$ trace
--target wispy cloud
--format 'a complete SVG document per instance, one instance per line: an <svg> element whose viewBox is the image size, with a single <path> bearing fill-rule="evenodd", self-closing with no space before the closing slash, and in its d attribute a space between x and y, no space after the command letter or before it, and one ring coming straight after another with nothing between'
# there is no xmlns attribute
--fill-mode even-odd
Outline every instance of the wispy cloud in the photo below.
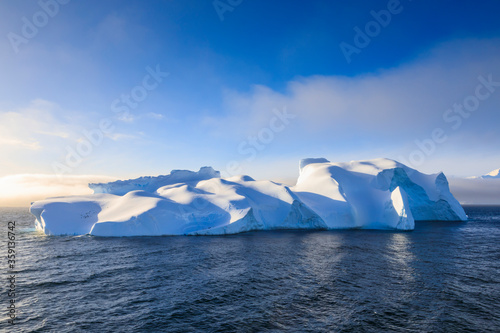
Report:
<svg viewBox="0 0 500 333"><path fill-rule="evenodd" d="M106 137L107 137L114 141L127 140L134 140L139 139L142 137L135 135L120 133L110 133L112 134L107 134Z"/></svg>
<svg viewBox="0 0 500 333"><path fill-rule="evenodd" d="M28 139L22 140L14 138L2 137L0 135L0 146L11 146L19 149L37 150L41 149L40 143L37 141L31 141Z"/></svg>
<svg viewBox="0 0 500 333"><path fill-rule="evenodd" d="M38 150L43 148L48 144L52 137L67 139L71 137L70 130L75 128L70 126L70 121L65 121L57 115L60 111L59 107L55 104L45 100L38 99L33 101L26 107L12 111L0 111L0 145L5 146L9 146L16 149L23 149Z"/></svg>
<svg viewBox="0 0 500 333"><path fill-rule="evenodd" d="M150 112L146 114L147 117L152 119L161 120L166 119L166 118L163 114L152 112Z"/></svg>

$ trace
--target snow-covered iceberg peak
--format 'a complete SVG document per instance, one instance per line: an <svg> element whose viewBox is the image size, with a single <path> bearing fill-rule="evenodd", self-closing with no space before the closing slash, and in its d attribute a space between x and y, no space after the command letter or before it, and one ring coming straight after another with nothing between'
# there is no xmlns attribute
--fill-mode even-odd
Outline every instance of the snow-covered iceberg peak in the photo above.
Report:
<svg viewBox="0 0 500 333"><path fill-rule="evenodd" d="M324 158L308 158L300 160L299 165L299 170L301 174L302 172L302 171L306 166L310 164L321 163L327 163L331 162Z"/></svg>
<svg viewBox="0 0 500 333"><path fill-rule="evenodd" d="M465 220L466 216L462 208L449 191L447 179L443 174L426 175L393 160L381 159L343 163L332 163L323 158L301 160L300 173L296 186L290 187L270 181L257 181L245 175L222 179L219 172L209 167L203 167L197 172L182 170L174 170L168 175L89 185L94 191L94 195L51 198L33 203L30 210L36 219L35 226L47 234L58 235L68 234L73 235L91 234L101 236L190 235L207 235L230 234L255 230L298 229L340 229L351 228L413 230L416 220Z"/></svg>
<svg viewBox="0 0 500 333"><path fill-rule="evenodd" d="M430 175L423 174L396 161L388 159L379 159L364 161L353 161L346 163L334 163L319 161L314 163L307 159L308 163L301 170L301 174L296 185L293 189L301 199L321 216L329 226L341 225L345 227L364 227L368 226L377 227L397 228L399 222L395 216L388 220L388 208L391 213L394 200L405 202L406 226L410 229L414 228L412 219L419 221L430 220L465 221L467 217L462 207L450 192L446 177L442 173ZM327 205L318 202L327 198L332 201ZM334 210L326 207L336 206ZM401 198L396 198L399 192Z"/></svg>

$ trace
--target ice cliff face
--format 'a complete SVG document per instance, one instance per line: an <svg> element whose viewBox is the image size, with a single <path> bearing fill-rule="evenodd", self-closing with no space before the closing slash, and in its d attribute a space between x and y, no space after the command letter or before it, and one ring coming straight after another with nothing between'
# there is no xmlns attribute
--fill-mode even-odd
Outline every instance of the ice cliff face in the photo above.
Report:
<svg viewBox="0 0 500 333"><path fill-rule="evenodd" d="M197 172L177 170L166 176L140 178L132 180L89 185L94 191L94 195L46 199L32 204L31 211L36 218L36 227L47 234L59 235L66 234L74 235L89 234L101 236L174 235L208 235L231 234L255 230L298 229L327 229L356 228L412 230L415 220L467 220L462 208L449 191L447 180L443 174L425 175L392 160L383 159L345 163L331 163L324 159L308 159L300 161L300 176L295 187L290 187L269 181L256 181L247 175L223 179L218 172L208 167L202 168Z"/></svg>

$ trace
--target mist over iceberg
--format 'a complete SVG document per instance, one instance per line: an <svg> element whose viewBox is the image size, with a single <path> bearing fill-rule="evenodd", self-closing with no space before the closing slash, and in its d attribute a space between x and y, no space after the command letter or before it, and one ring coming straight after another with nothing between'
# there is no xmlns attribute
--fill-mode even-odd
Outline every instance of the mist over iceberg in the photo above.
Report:
<svg viewBox="0 0 500 333"><path fill-rule="evenodd" d="M323 158L301 160L299 164L300 175L295 186L289 186L266 180L257 181L246 175L222 178L219 172L210 167L202 167L198 172L183 170L173 170L169 175L102 183L88 184L95 194L89 195L51 198L33 203L29 211L36 217L35 227L48 235L141 236L164 235L210 235L233 234L257 230L298 229L314 230L349 229L376 229L413 230L417 221L466 221L467 217L462 207L450 192L447 179L443 173L428 175L389 159L380 159L342 163L333 163Z"/></svg>

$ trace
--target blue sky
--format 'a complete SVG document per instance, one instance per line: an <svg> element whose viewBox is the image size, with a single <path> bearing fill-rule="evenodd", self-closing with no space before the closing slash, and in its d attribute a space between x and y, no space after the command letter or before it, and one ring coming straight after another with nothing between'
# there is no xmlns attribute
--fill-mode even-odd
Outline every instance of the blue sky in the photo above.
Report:
<svg viewBox="0 0 500 333"><path fill-rule="evenodd" d="M0 7L0 177L21 174L101 175L124 178L168 173L171 169L193 169L210 165L226 174L245 173L257 178L292 179L298 175L298 160L308 157L325 157L333 161L341 161L387 157L400 160L426 172L445 171L448 175L466 176L483 174L500 167L499 145L500 101L500 44L499 2L495 1L284 1L234 0L90 1L60 0L25 1L3 0ZM474 111L453 111L453 105L467 102ZM358 49L347 60L341 46L347 44ZM356 45L357 27L367 36ZM474 98L479 84L483 99ZM103 131L100 124L104 121L110 131ZM94 133L94 143L84 133ZM36 32L25 26L32 24Z"/></svg>

